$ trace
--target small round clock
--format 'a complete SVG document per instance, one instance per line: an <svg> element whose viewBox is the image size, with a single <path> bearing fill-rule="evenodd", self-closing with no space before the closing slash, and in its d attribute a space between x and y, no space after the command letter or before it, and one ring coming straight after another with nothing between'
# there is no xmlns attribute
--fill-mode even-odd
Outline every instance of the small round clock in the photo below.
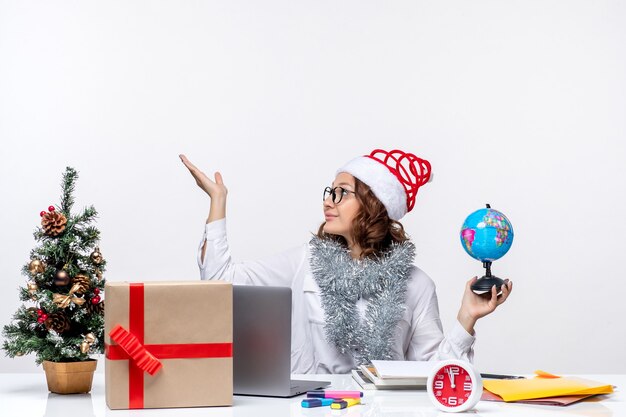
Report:
<svg viewBox="0 0 626 417"><path fill-rule="evenodd" d="M427 388L428 396L436 407L441 410L447 412L461 412L466 411L474 407L481 398L483 390L483 384L479 373L473 367L470 363L460 360L445 360L436 364L431 372L427 381Z"/></svg>

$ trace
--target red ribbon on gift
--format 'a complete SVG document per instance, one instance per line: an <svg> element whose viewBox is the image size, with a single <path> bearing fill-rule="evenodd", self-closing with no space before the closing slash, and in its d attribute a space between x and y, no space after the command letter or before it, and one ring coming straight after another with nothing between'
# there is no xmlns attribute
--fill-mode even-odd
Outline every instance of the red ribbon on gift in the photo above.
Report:
<svg viewBox="0 0 626 417"><path fill-rule="evenodd" d="M152 375L156 374L161 368L162 364L159 359L221 358L226 357L232 357L232 343L184 344L144 344L144 283L132 283L128 286L130 291L129 308L129 331L117 324L109 333L111 338L117 345L105 344L105 355L108 360L129 360L129 409L144 409L144 371Z"/></svg>

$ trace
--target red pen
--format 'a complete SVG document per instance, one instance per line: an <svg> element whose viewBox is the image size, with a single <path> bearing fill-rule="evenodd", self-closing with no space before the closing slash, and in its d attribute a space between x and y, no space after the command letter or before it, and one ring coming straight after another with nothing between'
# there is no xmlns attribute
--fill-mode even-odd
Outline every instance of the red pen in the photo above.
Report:
<svg viewBox="0 0 626 417"><path fill-rule="evenodd" d="M331 398L335 399L354 398L359 398L363 397L363 392L359 391L345 391L323 390L316 390L307 392L307 398Z"/></svg>

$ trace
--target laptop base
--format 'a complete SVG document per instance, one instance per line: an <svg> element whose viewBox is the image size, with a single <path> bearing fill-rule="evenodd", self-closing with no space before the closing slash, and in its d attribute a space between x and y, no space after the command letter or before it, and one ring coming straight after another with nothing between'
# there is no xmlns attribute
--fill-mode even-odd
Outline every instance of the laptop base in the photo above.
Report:
<svg viewBox="0 0 626 417"><path fill-rule="evenodd" d="M296 380L291 380L291 386L289 392L281 393L244 393L234 392L234 395L246 396L265 397L288 398L297 396L302 394L306 394L306 392L324 388L330 385L329 381Z"/></svg>

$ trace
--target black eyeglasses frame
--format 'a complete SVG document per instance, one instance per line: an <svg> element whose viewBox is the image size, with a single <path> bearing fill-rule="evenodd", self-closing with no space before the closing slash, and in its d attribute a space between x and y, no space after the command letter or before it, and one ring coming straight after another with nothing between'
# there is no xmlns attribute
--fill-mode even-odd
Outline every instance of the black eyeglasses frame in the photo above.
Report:
<svg viewBox="0 0 626 417"><path fill-rule="evenodd" d="M343 187L339 186L332 188L327 186L324 190L323 198L324 202L329 196L331 196L331 201L335 204L339 204L342 200L345 192L346 193L352 193L356 195L355 191L348 190ZM341 192L339 193L335 192L338 188Z"/></svg>

